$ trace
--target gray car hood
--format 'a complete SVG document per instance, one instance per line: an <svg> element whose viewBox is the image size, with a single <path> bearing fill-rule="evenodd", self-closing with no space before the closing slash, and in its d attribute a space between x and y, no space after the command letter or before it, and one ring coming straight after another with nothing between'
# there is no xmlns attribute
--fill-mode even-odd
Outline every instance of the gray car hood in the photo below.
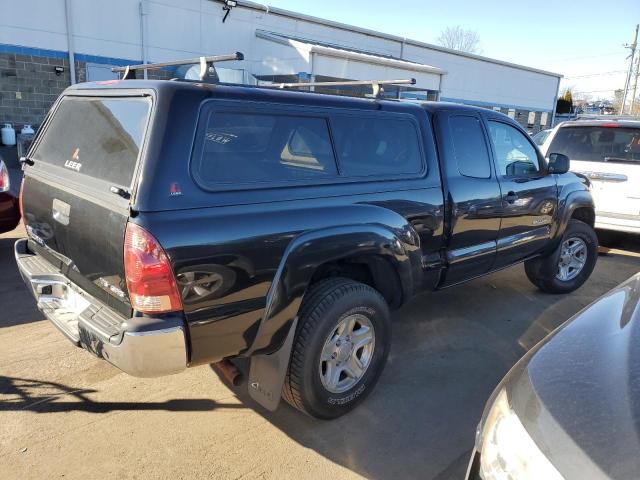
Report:
<svg viewBox="0 0 640 480"><path fill-rule="evenodd" d="M608 478L625 479L640 478L640 275L636 275L607 294L575 316L537 346L518 363L502 383L507 392L512 407L533 439L565 478L585 479Z"/></svg>

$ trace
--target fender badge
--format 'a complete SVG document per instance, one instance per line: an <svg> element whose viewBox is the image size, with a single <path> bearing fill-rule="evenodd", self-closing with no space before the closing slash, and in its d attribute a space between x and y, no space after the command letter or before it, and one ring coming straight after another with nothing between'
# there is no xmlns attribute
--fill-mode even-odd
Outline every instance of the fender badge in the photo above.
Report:
<svg viewBox="0 0 640 480"><path fill-rule="evenodd" d="M169 192L170 196L181 196L182 194L181 190L178 184L174 182L174 183L171 184Z"/></svg>

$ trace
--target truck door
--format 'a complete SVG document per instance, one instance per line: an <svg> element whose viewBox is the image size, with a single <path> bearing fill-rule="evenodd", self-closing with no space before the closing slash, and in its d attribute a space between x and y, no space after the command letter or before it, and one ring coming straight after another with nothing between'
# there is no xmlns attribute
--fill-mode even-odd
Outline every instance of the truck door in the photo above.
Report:
<svg viewBox="0 0 640 480"><path fill-rule="evenodd" d="M451 285L488 272L494 262L500 225L501 195L498 182L492 167L485 133L480 117L473 112L441 111L436 114L435 124L441 159L445 188L449 237L447 245L446 256L448 267L443 285Z"/></svg>
<svg viewBox="0 0 640 480"><path fill-rule="evenodd" d="M495 167L502 193L501 225L497 245L497 254L494 269L512 264L538 253L547 243L550 237L551 226L557 210L557 188L554 176L547 174L543 158L527 135L514 126L498 119L489 119L487 123L493 154Z"/></svg>

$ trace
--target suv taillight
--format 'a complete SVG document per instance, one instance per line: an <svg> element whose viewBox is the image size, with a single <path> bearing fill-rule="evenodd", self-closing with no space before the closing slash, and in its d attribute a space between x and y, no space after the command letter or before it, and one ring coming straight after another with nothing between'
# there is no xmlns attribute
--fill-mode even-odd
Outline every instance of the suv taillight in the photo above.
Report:
<svg viewBox="0 0 640 480"><path fill-rule="evenodd" d="M1 159L0 162L0 192L6 192L8 191L10 187L10 183L8 171L3 161Z"/></svg>
<svg viewBox="0 0 640 480"><path fill-rule="evenodd" d="M141 227L132 223L128 223L126 228L124 248L124 262L125 274L130 300L134 309L143 313L163 313L182 310L182 304L181 299L169 260L161 246L153 236Z"/></svg>

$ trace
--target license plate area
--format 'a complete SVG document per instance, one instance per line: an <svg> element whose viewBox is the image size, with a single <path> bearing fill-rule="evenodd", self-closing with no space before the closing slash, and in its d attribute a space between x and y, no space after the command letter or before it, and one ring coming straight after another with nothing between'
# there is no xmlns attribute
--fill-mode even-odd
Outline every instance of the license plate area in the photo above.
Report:
<svg viewBox="0 0 640 480"><path fill-rule="evenodd" d="M68 336L77 343L80 339L78 324L79 318L84 312L90 308L91 304L81 293L77 291L68 283L63 281L50 279L31 279L32 287L36 297L39 309L59 328Z"/></svg>

